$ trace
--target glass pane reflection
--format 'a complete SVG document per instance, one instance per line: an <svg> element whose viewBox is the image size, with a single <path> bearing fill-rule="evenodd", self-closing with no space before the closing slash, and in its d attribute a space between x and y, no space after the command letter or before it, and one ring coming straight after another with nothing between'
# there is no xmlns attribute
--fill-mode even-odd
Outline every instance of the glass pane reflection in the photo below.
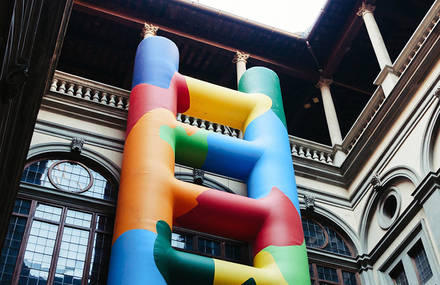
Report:
<svg viewBox="0 0 440 285"><path fill-rule="evenodd" d="M58 226L43 222L37 221L33 221L28 242L24 256L24 258L20 275L19 284L46 284L54 247Z"/></svg>
<svg viewBox="0 0 440 285"><path fill-rule="evenodd" d="M59 285L70 284L68 285L81 284L83 273L86 256L89 232L90 231L76 229L68 227L65 227L63 233L61 245L55 275L54 284Z"/></svg>
<svg viewBox="0 0 440 285"><path fill-rule="evenodd" d="M60 221L62 209L60 208L55 207L39 203L38 202L35 213L35 217L56 222Z"/></svg>

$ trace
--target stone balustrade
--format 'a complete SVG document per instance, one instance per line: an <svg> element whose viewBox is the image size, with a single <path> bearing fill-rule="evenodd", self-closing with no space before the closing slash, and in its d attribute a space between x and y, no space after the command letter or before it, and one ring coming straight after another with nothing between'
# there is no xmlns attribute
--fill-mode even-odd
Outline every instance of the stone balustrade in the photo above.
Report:
<svg viewBox="0 0 440 285"><path fill-rule="evenodd" d="M91 80L59 71L56 71L52 80L49 92L76 98L114 108L127 111L129 107L129 97L130 91L118 88ZM237 138L240 137L240 131L230 127L204 120L195 118L182 114L177 114L177 120L184 123L221 134Z"/></svg>
<svg viewBox="0 0 440 285"><path fill-rule="evenodd" d="M333 165L334 152L332 147L324 145L296 137L290 135L289 138L291 148L292 156L307 159L326 164Z"/></svg>
<svg viewBox="0 0 440 285"><path fill-rule="evenodd" d="M114 108L124 111L127 111L129 107L129 91L63 72L56 70L50 88L50 94L54 94L66 96L77 99L87 101L94 104L99 104L107 107ZM326 164L332 164L333 160L333 148L306 140L290 136L290 143L293 156L307 159ZM242 136L240 130L212 122L188 116L184 114L177 114L177 120L184 123L221 134L237 138Z"/></svg>
<svg viewBox="0 0 440 285"><path fill-rule="evenodd" d="M129 91L104 84L60 71L56 71L53 78L49 91L55 93L72 97L88 101L123 110L128 110L129 104Z"/></svg>

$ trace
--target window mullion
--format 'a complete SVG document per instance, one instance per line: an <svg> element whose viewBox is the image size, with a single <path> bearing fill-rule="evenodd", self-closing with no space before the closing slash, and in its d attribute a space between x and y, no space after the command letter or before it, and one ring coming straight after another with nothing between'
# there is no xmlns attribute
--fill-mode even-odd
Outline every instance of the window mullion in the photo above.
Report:
<svg viewBox="0 0 440 285"><path fill-rule="evenodd" d="M23 262L25 252L30 233L31 226L33 221L34 213L35 215L36 206L37 202L33 200L32 199L31 204L30 211L27 220L25 230L22 241L20 247L19 255L18 255L12 280L11 284L15 285L16 284L18 283L19 278Z"/></svg>
<svg viewBox="0 0 440 285"><path fill-rule="evenodd" d="M48 281L47 285L52 285L56 269L56 267L59 255L60 247L62 239L64 228L65 219L67 214L67 207L62 207L63 209L57 234L56 239L55 246L53 252L50 268L49 270Z"/></svg>
<svg viewBox="0 0 440 285"><path fill-rule="evenodd" d="M342 285L344 284L343 281L342 269L341 268L337 268L337 275L339 280L338 284Z"/></svg>
<svg viewBox="0 0 440 285"><path fill-rule="evenodd" d="M92 217L91 226L90 230L88 243L86 256L85 263L82 280L82 284L85 285L88 283L89 271L91 264L91 259L93 251L93 243L95 236L96 222L97 218L97 214L93 213Z"/></svg>
<svg viewBox="0 0 440 285"><path fill-rule="evenodd" d="M413 262L411 257L407 254L405 254L402 259L402 264L404 269L405 275L406 273L407 280L419 280L415 267L413 266Z"/></svg>

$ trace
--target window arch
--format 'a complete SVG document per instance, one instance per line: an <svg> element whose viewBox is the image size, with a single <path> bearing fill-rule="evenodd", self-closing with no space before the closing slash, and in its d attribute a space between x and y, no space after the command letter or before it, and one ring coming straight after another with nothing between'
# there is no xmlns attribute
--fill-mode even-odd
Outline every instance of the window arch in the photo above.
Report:
<svg viewBox="0 0 440 285"><path fill-rule="evenodd" d="M116 183L107 178L93 167L91 167L79 161L70 159L63 159L63 157L54 157L50 158L47 157L35 160L27 164L24 170L21 178L21 182L27 183L65 192L76 193L89 197L114 202L116 201L117 190Z"/></svg>
<svg viewBox="0 0 440 285"><path fill-rule="evenodd" d="M310 218L304 217L302 221L306 245L307 247L314 248L345 256L353 257L354 255L353 250L346 239L341 236L335 229L327 224L322 225L322 224L315 220Z"/></svg>
<svg viewBox="0 0 440 285"><path fill-rule="evenodd" d="M308 249L309 263L309 269L312 285L325 284L357 285L361 284L355 259L355 253L354 248L349 240L330 220L309 212L302 213L302 223L304 232L305 242Z"/></svg>
<svg viewBox="0 0 440 285"><path fill-rule="evenodd" d="M68 285L85 284L106 284L107 270L111 245L116 198L118 185L115 178L95 161L77 154L67 153L53 153L46 156L40 155L27 163L22 175L19 193L11 217L7 235L2 250L0 261L0 284L64 284Z"/></svg>

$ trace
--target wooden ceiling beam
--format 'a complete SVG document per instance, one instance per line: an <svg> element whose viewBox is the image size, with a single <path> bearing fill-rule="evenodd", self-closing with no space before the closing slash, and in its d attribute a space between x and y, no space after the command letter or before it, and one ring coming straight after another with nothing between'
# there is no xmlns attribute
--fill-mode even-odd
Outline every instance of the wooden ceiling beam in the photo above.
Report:
<svg viewBox="0 0 440 285"><path fill-rule="evenodd" d="M358 0L352 11L350 16L345 25L343 30L344 32L341 37L335 45L324 67L322 74L325 77L331 77L335 73L343 59L346 53L347 53L351 46L352 41L354 40L363 24L362 17L357 16L358 8L361 6L362 2L367 2L371 4L375 4L376 0Z"/></svg>
<svg viewBox="0 0 440 285"><path fill-rule="evenodd" d="M106 8L79 0L74 0L74 9L80 11L93 15L99 16L114 21L137 28L141 30L146 20L135 17L128 14ZM244 52L249 54L251 58L274 67L281 70L294 77L315 83L319 80L319 74L317 71L300 69L285 65L276 61L243 51ZM231 52L231 60L238 49L233 47L199 37L168 27L155 23L151 24L158 26L160 30L191 40L221 49L226 51Z"/></svg>

